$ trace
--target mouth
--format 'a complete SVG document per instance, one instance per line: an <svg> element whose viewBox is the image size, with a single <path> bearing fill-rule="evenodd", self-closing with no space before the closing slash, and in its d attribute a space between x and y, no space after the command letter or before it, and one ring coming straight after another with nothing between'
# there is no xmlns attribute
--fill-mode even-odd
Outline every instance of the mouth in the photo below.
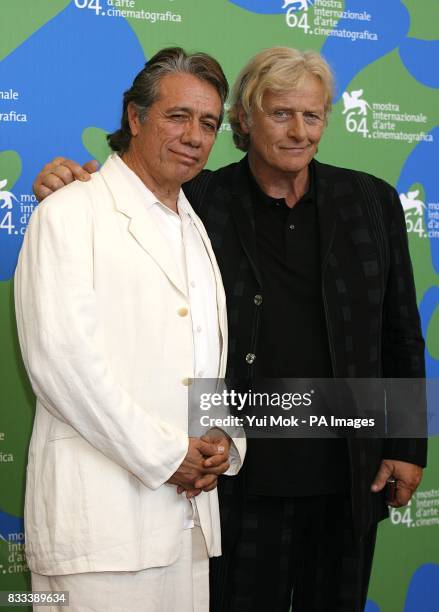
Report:
<svg viewBox="0 0 439 612"><path fill-rule="evenodd" d="M190 164L194 164L198 163L199 159L196 157L188 154L188 153L172 150L170 150L171 152L184 160L188 163Z"/></svg>
<svg viewBox="0 0 439 612"><path fill-rule="evenodd" d="M310 148L309 146L298 146L296 147L280 147L281 154L282 153L283 153L288 157L292 158L305 156L309 154Z"/></svg>
<svg viewBox="0 0 439 612"><path fill-rule="evenodd" d="M306 146L291 146L289 147L279 147L283 150L291 151L296 152L301 152L305 151L310 147Z"/></svg>

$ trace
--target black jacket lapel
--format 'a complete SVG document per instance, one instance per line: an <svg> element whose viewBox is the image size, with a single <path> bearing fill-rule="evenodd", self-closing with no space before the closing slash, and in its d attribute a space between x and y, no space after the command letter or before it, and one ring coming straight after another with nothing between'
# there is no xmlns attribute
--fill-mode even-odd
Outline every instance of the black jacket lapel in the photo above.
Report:
<svg viewBox="0 0 439 612"><path fill-rule="evenodd" d="M251 188L249 181L246 158L240 161L234 170L230 204L231 213L237 228L239 238L243 248L248 258L258 283L262 287L262 281L257 262L256 247L255 221L251 196Z"/></svg>
<svg viewBox="0 0 439 612"><path fill-rule="evenodd" d="M335 234L337 213L339 202L337 195L337 191L334 187L333 181L329 180L327 176L328 172L326 166L315 161L316 181L317 209L320 239L320 248L322 267L322 271L325 270Z"/></svg>

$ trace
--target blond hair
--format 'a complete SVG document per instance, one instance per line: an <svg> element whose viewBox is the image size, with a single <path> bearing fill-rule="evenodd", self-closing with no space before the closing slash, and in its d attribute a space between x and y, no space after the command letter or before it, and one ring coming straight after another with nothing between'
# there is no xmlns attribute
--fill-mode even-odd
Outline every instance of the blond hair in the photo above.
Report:
<svg viewBox="0 0 439 612"><path fill-rule="evenodd" d="M255 106L262 110L262 100L264 93L268 90L278 93L284 93L292 90L298 85L305 75L313 75L319 79L323 86L325 101L324 99L325 120L331 110L334 85L332 72L328 64L320 54L314 51L302 51L287 47L273 47L262 51L253 57L240 72L234 85L232 92L231 106L228 113L236 147L244 151L249 149L249 135L242 132L239 116L242 110L249 122L251 111Z"/></svg>

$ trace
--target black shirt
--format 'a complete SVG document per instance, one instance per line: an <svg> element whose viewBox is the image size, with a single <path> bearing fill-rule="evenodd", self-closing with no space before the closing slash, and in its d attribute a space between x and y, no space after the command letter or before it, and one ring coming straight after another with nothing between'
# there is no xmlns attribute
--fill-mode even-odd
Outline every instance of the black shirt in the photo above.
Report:
<svg viewBox="0 0 439 612"><path fill-rule="evenodd" d="M321 265L314 168L311 162L309 190L291 209L283 199L272 198L262 191L249 171L256 233L257 261L262 280L263 294L258 342L254 367L256 378L330 378L332 372L321 286ZM345 440L323 439L249 440L247 459L246 482L249 494L302 495L331 493L346 490L348 486L348 467L347 446Z"/></svg>

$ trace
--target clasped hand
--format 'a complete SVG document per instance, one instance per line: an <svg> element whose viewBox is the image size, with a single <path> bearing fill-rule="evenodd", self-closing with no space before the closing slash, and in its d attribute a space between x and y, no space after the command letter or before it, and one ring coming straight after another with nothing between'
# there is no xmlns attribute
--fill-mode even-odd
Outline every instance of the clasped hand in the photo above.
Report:
<svg viewBox="0 0 439 612"><path fill-rule="evenodd" d="M189 499L198 495L203 491L209 491L214 489L217 485L218 475L222 474L228 470L229 466L229 457L230 439L222 432L210 432L200 438L189 438L189 445L187 453L182 463L167 482L176 485L178 494L186 492L186 497Z"/></svg>

